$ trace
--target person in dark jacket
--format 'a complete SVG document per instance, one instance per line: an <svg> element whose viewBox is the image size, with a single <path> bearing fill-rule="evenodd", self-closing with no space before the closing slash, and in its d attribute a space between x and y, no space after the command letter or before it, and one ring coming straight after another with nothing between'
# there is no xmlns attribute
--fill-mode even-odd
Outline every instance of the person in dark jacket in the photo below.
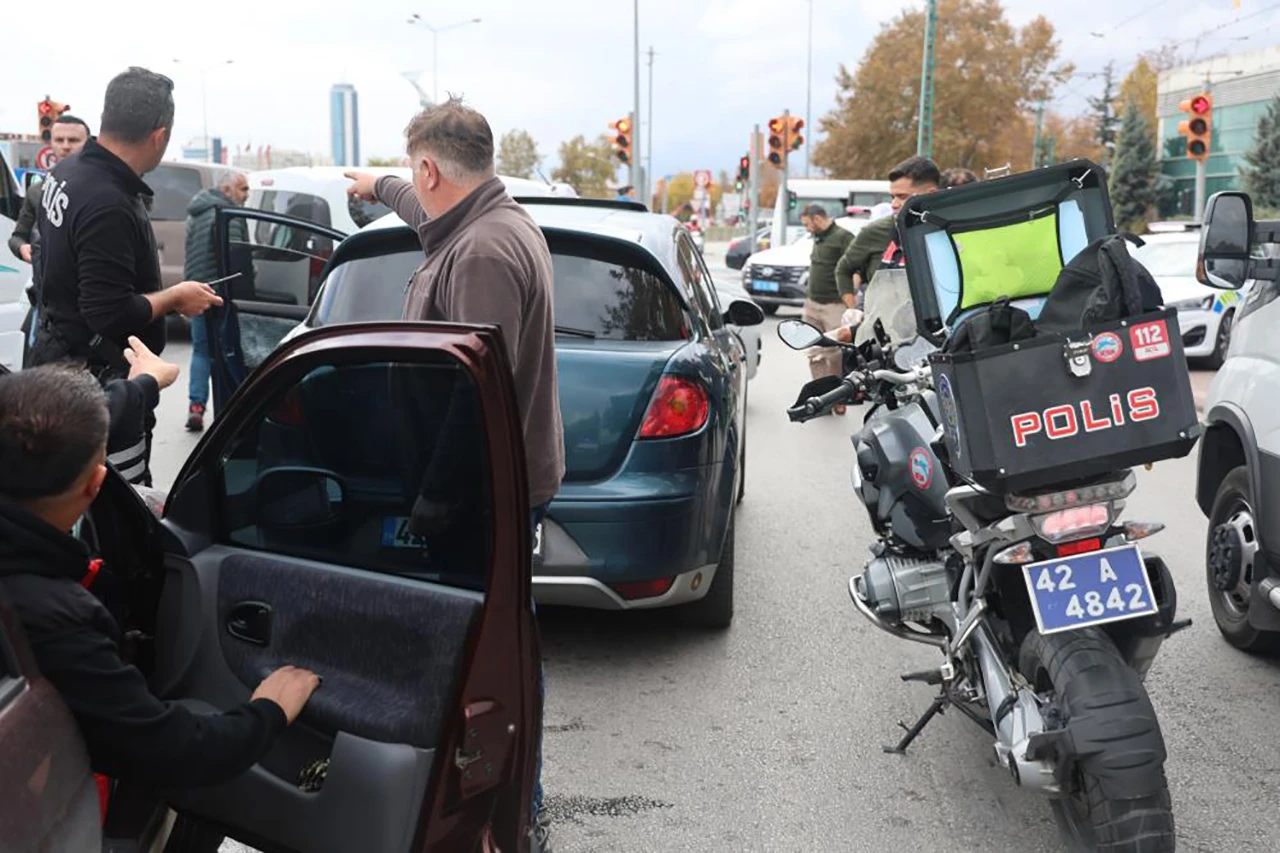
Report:
<svg viewBox="0 0 1280 853"><path fill-rule="evenodd" d="M42 193L42 181L34 181L27 189L22 208L8 243L13 254L32 265L32 280L26 292L30 306L21 328L25 335L24 354L24 367L30 356L30 348L34 346L35 332L38 322L39 291L41 276L39 245L39 233L36 227L39 203ZM55 120L51 128L50 146L53 150L57 162L62 162L80 151L90 137L90 130L86 122L72 114L64 113Z"/></svg>
<svg viewBox="0 0 1280 853"><path fill-rule="evenodd" d="M87 746L93 770L119 780L172 789L212 785L236 778L263 757L275 737L295 719L319 682L313 672L286 666L271 673L245 702L221 714L197 714L181 705L163 702L151 694L141 672L121 659L119 625L92 592L93 571L87 546L69 533L94 501L104 481L109 415L102 388L87 372L57 365L29 369L0 377L0 582L21 623L41 674L51 682L74 715Z"/></svg>
<svg viewBox="0 0 1280 853"><path fill-rule="evenodd" d="M99 137L87 142L81 153L59 164L43 184L38 221L42 251L41 319L31 363L38 365L71 359L86 364L101 380L128 374L123 352L129 335L138 335L154 352L162 353L165 343L165 316L173 311L192 317L221 302L207 284L187 280L162 291L157 250L144 199L153 195L140 176L159 165L167 147L174 116L172 84L166 77L140 68L131 68L114 78L107 87Z"/></svg>
<svg viewBox="0 0 1280 853"><path fill-rule="evenodd" d="M219 276L217 249L216 214L219 208L244 205L249 193L248 183L244 173L226 171L218 177L216 187L202 191L193 198L188 206L185 227L184 279L197 281L212 281ZM207 322L204 316L191 317L192 350L189 383L189 411L185 429L197 432L202 430L208 401L211 366ZM244 220L234 219L229 222L231 244L247 243L247 230Z"/></svg>
<svg viewBox="0 0 1280 853"><path fill-rule="evenodd" d="M859 293L888 256L896 253L889 250L896 247L896 217L902 206L913 196L938 190L941 180L941 174L936 164L926 157L914 156L898 164L889 174L892 215L872 222L865 226L851 243L836 266L835 274L837 285L852 283Z"/></svg>

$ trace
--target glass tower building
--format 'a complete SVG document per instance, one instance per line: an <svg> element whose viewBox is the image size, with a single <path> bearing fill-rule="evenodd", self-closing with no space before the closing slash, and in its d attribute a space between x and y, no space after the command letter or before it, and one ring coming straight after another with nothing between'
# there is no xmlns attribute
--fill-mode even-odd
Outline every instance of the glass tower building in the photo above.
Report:
<svg viewBox="0 0 1280 853"><path fill-rule="evenodd" d="M359 145L358 98L356 90L351 84L341 83L332 87L330 97L331 129L331 151L334 165L356 167L361 165Z"/></svg>
<svg viewBox="0 0 1280 853"><path fill-rule="evenodd" d="M1178 124L1188 117L1178 109L1181 102L1203 92L1211 93L1214 102L1210 142L1210 154L1206 161L1206 198L1217 191L1242 189L1239 169L1244 163L1244 155L1254 146L1257 124L1269 103L1280 91L1280 47L1273 47L1260 51L1216 58L1160 73L1157 102L1157 134L1162 174L1172 181L1174 191L1161 200L1160 215L1167 216L1192 214L1196 162L1187 158L1185 140L1178 132Z"/></svg>

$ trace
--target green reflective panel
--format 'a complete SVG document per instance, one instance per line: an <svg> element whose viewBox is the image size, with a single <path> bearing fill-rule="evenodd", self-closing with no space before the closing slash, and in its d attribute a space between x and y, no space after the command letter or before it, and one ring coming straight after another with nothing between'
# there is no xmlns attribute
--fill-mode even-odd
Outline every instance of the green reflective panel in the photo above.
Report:
<svg viewBox="0 0 1280 853"><path fill-rule="evenodd" d="M988 303L1003 295L1013 299L1046 294L1051 290L1064 264L1059 252L1057 214L988 230L968 232L954 235L963 277L962 309Z"/></svg>

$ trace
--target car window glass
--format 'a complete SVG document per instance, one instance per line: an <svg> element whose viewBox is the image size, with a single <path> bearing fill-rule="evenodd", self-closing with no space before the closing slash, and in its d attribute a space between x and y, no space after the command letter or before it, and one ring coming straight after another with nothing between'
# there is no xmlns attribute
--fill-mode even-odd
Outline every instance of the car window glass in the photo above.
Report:
<svg viewBox="0 0 1280 853"><path fill-rule="evenodd" d="M155 170L146 174L143 180L152 190L154 194L150 215L153 220L166 221L182 221L186 219L188 206L193 198L203 190L199 171L193 168L161 163Z"/></svg>
<svg viewBox="0 0 1280 853"><path fill-rule="evenodd" d="M697 250L686 236L677 234L677 261L683 276L686 280L691 291L696 307L696 313L709 328L718 328L722 323L716 323L717 317L712 317L715 313L707 293L707 287L710 283L708 277L705 281L695 258Z"/></svg>
<svg viewBox="0 0 1280 853"><path fill-rule="evenodd" d="M337 323L395 320L401 318L408 284L414 272L423 261L421 249L356 259L339 265L329 275L320 294L310 325L316 327Z"/></svg>
<svg viewBox="0 0 1280 853"><path fill-rule="evenodd" d="M281 214L307 221L330 228L332 224L330 207L324 198L312 194L273 190L252 190L245 207ZM291 230L289 226L263 220L255 225L255 242L266 245L288 242L291 237Z"/></svg>
<svg viewBox="0 0 1280 853"><path fill-rule="evenodd" d="M231 264L228 274L236 272L242 273L241 277L225 283L223 294L237 300L246 300L292 306L310 306L315 296L326 261L333 252L334 240L327 235L302 227L289 226L273 230L260 228L267 223L253 218L232 217L226 220ZM265 243L258 238L267 237Z"/></svg>
<svg viewBox="0 0 1280 853"><path fill-rule="evenodd" d="M1195 275L1198 251L1198 240L1194 239L1158 241L1151 240L1139 247L1134 247L1131 251L1132 257L1143 265L1155 278L1170 277L1191 277Z"/></svg>
<svg viewBox="0 0 1280 853"><path fill-rule="evenodd" d="M708 307L708 319L710 327L714 330L723 327L723 308L720 303L713 280L701 253L695 251L692 256L695 263L694 271L698 278L698 288L701 297L705 299Z"/></svg>
<svg viewBox="0 0 1280 853"><path fill-rule="evenodd" d="M362 228L376 221L387 214L391 213L391 209L387 206L377 202L371 202L355 196L348 196L348 210L352 220L357 228Z"/></svg>
<svg viewBox="0 0 1280 853"><path fill-rule="evenodd" d="M486 434L476 386L466 371L442 355L437 363L369 363L337 364L313 369L281 393L238 432L223 457L220 469L220 540L226 544L483 590L492 531Z"/></svg>

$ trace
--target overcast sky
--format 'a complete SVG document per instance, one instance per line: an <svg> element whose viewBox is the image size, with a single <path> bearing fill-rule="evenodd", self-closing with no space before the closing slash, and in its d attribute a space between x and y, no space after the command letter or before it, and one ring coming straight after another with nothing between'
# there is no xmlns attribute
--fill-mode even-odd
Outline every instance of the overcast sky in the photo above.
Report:
<svg viewBox="0 0 1280 853"><path fill-rule="evenodd" d="M431 91L432 36L405 21L415 11L438 28L478 16L482 21L440 35L440 90L460 93L489 117L496 135L516 126L532 132L550 172L559 142L580 133L593 137L633 107L632 0L475 0L447 3L424 0L262 0L221 4L226 13L209 14L210 4L173 0L130 0L129 4L66 0L57 4L56 49L33 28L7 42L5 83L0 89L0 131L33 131L36 102L46 94L67 103L97 130L102 92L109 78L129 64L142 64L176 79L177 123L172 151L202 133L200 66L235 60L207 74L209 130L229 143L328 151L328 91L335 82L351 82L359 91L362 155L398 156L404 126L418 99L401 72L422 70L421 85ZM750 127L787 108L802 116L805 112L807 13L806 0L640 0L640 50L654 46L654 174L695 168L730 169L744 150ZM1043 12L1060 32L1064 54L1083 72L1098 71L1109 58L1127 66L1138 51L1228 25L1198 41L1199 56L1259 49L1280 41L1280 4L1272 0L1223 0L1097 0L1071 5L1034 0L1007 0L1007 15L1017 25ZM815 121L835 104L834 74L841 62L854 66L881 24L915 3L877 0L814 0L812 115ZM1078 112L1099 81L1079 75L1060 94L1059 108ZM648 117L647 69L642 65L642 120ZM918 69L918 53L903 60ZM1182 46L1191 55L1197 42Z"/></svg>

